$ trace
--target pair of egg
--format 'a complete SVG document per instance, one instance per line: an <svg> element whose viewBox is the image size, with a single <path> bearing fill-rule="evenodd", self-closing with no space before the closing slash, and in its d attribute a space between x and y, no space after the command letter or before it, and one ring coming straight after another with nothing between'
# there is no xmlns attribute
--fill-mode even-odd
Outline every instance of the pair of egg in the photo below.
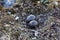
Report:
<svg viewBox="0 0 60 40"><path fill-rule="evenodd" d="M34 19L36 19L36 16L31 14L32 15L27 16L26 20L30 23L28 23L29 25L30 26L34 26L38 25L38 22Z"/></svg>

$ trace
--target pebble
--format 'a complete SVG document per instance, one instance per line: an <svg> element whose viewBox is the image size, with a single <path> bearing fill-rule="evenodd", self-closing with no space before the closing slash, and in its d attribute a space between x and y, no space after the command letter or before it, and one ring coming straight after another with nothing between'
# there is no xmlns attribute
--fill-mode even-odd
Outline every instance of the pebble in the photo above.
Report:
<svg viewBox="0 0 60 40"><path fill-rule="evenodd" d="M8 24L3 25L7 27L11 25Z"/></svg>
<svg viewBox="0 0 60 40"><path fill-rule="evenodd" d="M35 36L38 36L38 31L35 31Z"/></svg>
<svg viewBox="0 0 60 40"><path fill-rule="evenodd" d="M33 39L33 40L37 38L35 37L31 39Z"/></svg>
<svg viewBox="0 0 60 40"><path fill-rule="evenodd" d="M11 14L11 12L8 12L8 14Z"/></svg>
<svg viewBox="0 0 60 40"><path fill-rule="evenodd" d="M37 1L37 3L40 3L40 1Z"/></svg>
<svg viewBox="0 0 60 40"><path fill-rule="evenodd" d="M20 18L17 16L16 15L15 20L18 20Z"/></svg>
<svg viewBox="0 0 60 40"><path fill-rule="evenodd" d="M58 6L58 2L56 1L53 3L57 6Z"/></svg>
<svg viewBox="0 0 60 40"><path fill-rule="evenodd" d="M16 22L10 22L12 21L8 22L11 24L14 24Z"/></svg>

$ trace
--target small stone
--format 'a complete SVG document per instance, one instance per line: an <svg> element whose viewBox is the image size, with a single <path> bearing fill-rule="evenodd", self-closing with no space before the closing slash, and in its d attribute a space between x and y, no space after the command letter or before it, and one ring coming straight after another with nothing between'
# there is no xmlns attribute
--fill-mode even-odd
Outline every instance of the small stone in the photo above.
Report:
<svg viewBox="0 0 60 40"><path fill-rule="evenodd" d="M35 36L38 36L38 31L35 31Z"/></svg>
<svg viewBox="0 0 60 40"><path fill-rule="evenodd" d="M11 25L8 24L3 25L6 26L6 27Z"/></svg>
<svg viewBox="0 0 60 40"><path fill-rule="evenodd" d="M57 6L58 6L58 2L56 1L53 3Z"/></svg>
<svg viewBox="0 0 60 40"><path fill-rule="evenodd" d="M37 1L37 3L40 3L40 1Z"/></svg>
<svg viewBox="0 0 60 40"><path fill-rule="evenodd" d="M14 24L16 22L10 22L12 21L8 22L11 24Z"/></svg>
<svg viewBox="0 0 60 40"><path fill-rule="evenodd" d="M33 39L33 40L37 38L35 37L31 39Z"/></svg>
<svg viewBox="0 0 60 40"><path fill-rule="evenodd" d="M11 14L11 12L8 12L8 14Z"/></svg>
<svg viewBox="0 0 60 40"><path fill-rule="evenodd" d="M20 18L17 16L16 15L15 20L18 20Z"/></svg>

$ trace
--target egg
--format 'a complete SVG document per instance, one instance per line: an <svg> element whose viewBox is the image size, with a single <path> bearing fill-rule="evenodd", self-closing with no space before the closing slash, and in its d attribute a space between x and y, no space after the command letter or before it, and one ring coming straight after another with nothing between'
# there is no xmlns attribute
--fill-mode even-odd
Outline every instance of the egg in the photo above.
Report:
<svg viewBox="0 0 60 40"><path fill-rule="evenodd" d="M33 16L32 14L26 17L28 18L25 20L29 21L34 20L36 18L34 14Z"/></svg>
<svg viewBox="0 0 60 40"><path fill-rule="evenodd" d="M29 26L37 26L38 24L39 23L35 20L33 20L29 22Z"/></svg>

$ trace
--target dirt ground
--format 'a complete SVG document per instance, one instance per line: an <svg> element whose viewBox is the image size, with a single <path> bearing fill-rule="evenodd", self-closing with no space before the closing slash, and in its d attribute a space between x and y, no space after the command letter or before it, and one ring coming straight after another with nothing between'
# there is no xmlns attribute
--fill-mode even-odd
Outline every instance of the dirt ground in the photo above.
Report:
<svg viewBox="0 0 60 40"><path fill-rule="evenodd" d="M0 6L0 40L60 40L60 5L59 4L57 5L53 3L55 2L48 2L44 3L46 2L41 2L38 0L32 0L34 1L30 0L29 1L27 0L23 1L23 0L20 1L22 2L16 3L11 7L9 8L5 8L2 6ZM31 29L32 26L29 25L29 22L28 24L26 20L29 15L31 15L31 14L36 16L37 17L33 20L36 20L38 24L39 25L33 27L36 27Z"/></svg>

